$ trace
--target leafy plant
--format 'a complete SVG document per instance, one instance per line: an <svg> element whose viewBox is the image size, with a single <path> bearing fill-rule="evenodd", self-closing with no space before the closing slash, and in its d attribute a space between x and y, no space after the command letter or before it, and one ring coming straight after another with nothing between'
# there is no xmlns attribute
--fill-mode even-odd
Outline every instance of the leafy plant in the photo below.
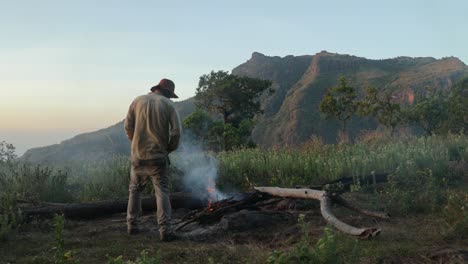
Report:
<svg viewBox="0 0 468 264"><path fill-rule="evenodd" d="M73 258L72 252L70 251L66 251L65 249L64 230L65 219L63 215L61 215L55 214L53 219L52 222L54 230L54 247L51 249L54 251L54 255L53 259L55 264L59 264L74 263Z"/></svg>
<svg viewBox="0 0 468 264"><path fill-rule="evenodd" d="M222 139L219 143L222 147L222 150L227 150L244 145L248 145L248 141L252 127L251 121L255 115L263 113L260 104L260 96L266 92L270 95L274 92L271 88L271 81L239 76L234 75L224 71L210 72L212 73L201 76L198 87L196 91L195 102L197 108L211 114L216 118L221 118L221 123L210 120L209 116L198 111L188 117L184 120L184 124L192 128L193 133L199 133L208 128L205 133L205 137L209 136Z"/></svg>
<svg viewBox="0 0 468 264"><path fill-rule="evenodd" d="M17 157L17 156L15 153L16 148L15 148L13 144L8 143L5 141L0 141L0 162L10 162L14 161Z"/></svg>
<svg viewBox="0 0 468 264"><path fill-rule="evenodd" d="M345 259L339 251L338 248L338 243L336 235L332 228L326 227L322 236L317 242L314 247L311 246L310 229L309 223L305 221L305 215L300 215L298 220L301 227L302 233L301 239L290 252L273 251L267 260L267 263L272 264L303 263L323 264L334 263L334 264L345 263ZM359 251L356 241L351 252L351 256L346 257L346 263L358 263L358 257Z"/></svg>
<svg viewBox="0 0 468 264"><path fill-rule="evenodd" d="M121 255L115 258L110 258L107 263L108 264L158 264L162 262L161 258L159 254L159 252L154 256L149 256L148 251L144 250L140 252L140 256L134 261L129 261L131 260L125 261L123 260L123 256Z"/></svg>
<svg viewBox="0 0 468 264"><path fill-rule="evenodd" d="M408 119L423 128L427 135L430 135L441 129L449 116L447 96L443 91L431 89L432 88L427 87L425 93L417 98L415 103L408 113Z"/></svg>
<svg viewBox="0 0 468 264"><path fill-rule="evenodd" d="M0 197L0 203L1 201L0 208L0 241L6 240L12 231L16 228L21 225L22 221L22 215L21 210L14 208L15 202L9 201L7 197L3 196L4 197Z"/></svg>
<svg viewBox="0 0 468 264"><path fill-rule="evenodd" d="M355 88L349 85L345 77L343 76L339 78L339 82L338 86L328 89L321 102L320 102L318 110L326 115L327 118L333 118L339 120L342 124L341 128L341 132L344 134L346 130L348 122L356 112L358 107L356 99L357 97L356 93Z"/></svg>
<svg viewBox="0 0 468 264"><path fill-rule="evenodd" d="M448 193L448 197L447 202L443 209L442 213L447 227L447 234L462 239L468 237L468 194L459 192L452 191Z"/></svg>
<svg viewBox="0 0 468 264"><path fill-rule="evenodd" d="M393 134L396 128L403 120L403 114L400 107L399 103L395 101L395 97L390 93L384 93L381 89L380 91L373 87L368 87L366 90L366 94L364 99L358 103L358 110L359 114L364 116L369 115L375 117L378 121L382 125L391 129L391 133Z"/></svg>

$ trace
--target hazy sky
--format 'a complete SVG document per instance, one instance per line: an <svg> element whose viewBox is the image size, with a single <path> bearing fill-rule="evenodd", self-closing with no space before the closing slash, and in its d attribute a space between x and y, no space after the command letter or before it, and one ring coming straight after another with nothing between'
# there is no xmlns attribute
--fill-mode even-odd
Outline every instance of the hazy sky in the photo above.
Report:
<svg viewBox="0 0 468 264"><path fill-rule="evenodd" d="M123 119L128 106L135 96L148 92L149 88L164 77L172 79L176 85L176 93L183 99L193 96L200 76L213 70L229 70L249 59L254 50L272 56L316 54L322 50L371 58L389 58L399 56L428 56L437 57L455 56L468 63L468 1L397 0L387 1L344 1L294 1L219 1L180 1L30 0L0 0L0 140L6 140L16 145L20 154L27 148L55 143L79 133L107 127Z"/></svg>

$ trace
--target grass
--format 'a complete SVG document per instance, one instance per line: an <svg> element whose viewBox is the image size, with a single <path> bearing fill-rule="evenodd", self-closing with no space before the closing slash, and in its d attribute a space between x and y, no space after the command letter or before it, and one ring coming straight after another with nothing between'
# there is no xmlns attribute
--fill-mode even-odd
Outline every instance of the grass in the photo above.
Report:
<svg viewBox="0 0 468 264"><path fill-rule="evenodd" d="M220 171L220 183L242 188L248 187L245 177L258 184L284 186L305 185L316 184L324 181L331 180L344 176L353 176L368 175L374 172L385 172L397 174L401 177L410 177L420 170L429 169L438 175L449 173L446 177L458 176L447 170L451 162L459 160L468 161L468 136L452 135L447 137L440 137L434 136L430 137L395 139L382 138L375 141L365 141L354 144L326 145L316 139L310 142L298 150L287 150L281 149L275 150L245 149L222 153L219 156L221 166Z"/></svg>
<svg viewBox="0 0 468 264"><path fill-rule="evenodd" d="M57 228L59 222L40 221L21 227L18 233L10 239L0 244L0 263L52 263L61 256L70 263L104 263L119 258L123 261L135 261L141 257L141 252L146 251L148 257L160 259L161 263L266 263L268 259L272 263L309 263L305 261L316 257L322 261L317 263L332 263L325 260L337 259L344 263L393 263L397 262L431 263L428 255L435 250L443 248L467 248L468 240L455 238L450 235L443 220L431 215L419 215L396 218L386 221L373 223L383 230L382 234L373 240L361 241L326 228L324 220L310 212L303 223L299 223L297 229L291 229L292 223L286 223L278 227L264 230L263 238L257 238L248 233L243 236L250 240L236 239L237 234L227 234L207 242L176 241L169 243L160 243L157 234L151 233L129 237L122 222L114 221L124 216L117 216L111 219L103 219L84 222L65 221L64 229ZM368 225L373 222L365 218L359 225ZM63 245L59 251L63 254L57 255L57 245ZM359 221L347 217L346 222ZM339 215L347 212L338 210Z"/></svg>
<svg viewBox="0 0 468 264"><path fill-rule="evenodd" d="M217 185L224 190L248 190L251 184L287 187L318 184L344 176L356 177L355 191L347 195L363 207L386 211L395 217L389 222L378 223L385 230L382 236L372 241L359 242L359 260L363 263L374 263L387 260L416 259L423 264L426 260L426 253L438 245L467 247L468 234L468 201L467 188L468 136L462 135L392 138L384 136L365 137L353 144L327 145L315 138L299 149L277 149L273 150L243 149L218 154L219 166ZM0 203L2 211L0 219L0 235L3 240L0 250L0 254L10 262L19 255L22 263L47 263L54 258L53 226L46 222L19 226L19 219L13 219L17 214L13 211L19 201L32 203L47 202L74 202L126 197L130 167L128 157L116 157L108 161L91 164L68 164L68 168L49 168L21 163L11 159L0 159ZM297 238L284 237L284 244L273 245L260 241L249 243L235 243L228 238L218 243L177 242L173 244L154 244L157 239L153 236L130 238L117 229L99 229L104 223L87 223L85 227L72 223L63 229L64 244L61 252L81 263L103 263L114 260L123 263L137 262L143 258L142 251L152 261L161 258L162 263L265 263L270 256L273 264L280 256L275 251L293 258L300 253L315 254L318 240L316 229L314 239L297 244ZM336 232L333 247L344 263L351 263L350 256L355 248L355 241ZM359 176L381 172L390 173L389 183L371 187L360 184ZM179 172L173 171L172 183L173 189L182 184ZM318 230L324 229L323 222L313 223ZM186 162L197 162L196 158Z"/></svg>
<svg viewBox="0 0 468 264"><path fill-rule="evenodd" d="M177 241L169 243L160 243L156 234L142 235L129 237L125 231L125 227L109 230L104 230L103 223L95 222L91 224L79 222L67 222L63 233L64 243L64 252L69 252L68 257L76 263L120 263L109 261L119 259L123 261L135 261L141 257L141 252L146 251L148 257L160 258L162 263L209 263L210 259L216 263L264 263L268 253L268 249L260 246L244 245L234 245L228 241L213 243L204 243L185 241ZM15 262L20 263L53 263L56 252L54 248L57 243L54 237L53 226L43 223L36 227L30 226L27 233L22 232L0 246L1 263ZM108 224L112 225L109 220Z"/></svg>
<svg viewBox="0 0 468 264"><path fill-rule="evenodd" d="M219 154L220 164L220 171L219 184L224 187L246 189L250 184L272 186L292 187L297 185L308 186L336 179L345 176L352 176L356 178L355 191L367 187L360 186L359 177L376 173L390 173L389 184L380 190L371 189L377 196L384 196L387 201L386 209L405 214L413 212L434 211L440 209L447 199L447 193L450 189L455 188L468 176L465 166L468 160L468 136L450 135L446 137L435 136L418 138L414 137L395 139L384 137L360 142L353 144L326 145L315 139L299 150L271 150L247 149L223 153Z"/></svg>

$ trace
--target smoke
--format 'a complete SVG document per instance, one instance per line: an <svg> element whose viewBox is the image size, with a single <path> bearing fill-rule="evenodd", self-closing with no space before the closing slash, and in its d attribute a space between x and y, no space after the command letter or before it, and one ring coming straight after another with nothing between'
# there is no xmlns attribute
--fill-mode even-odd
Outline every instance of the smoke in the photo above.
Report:
<svg viewBox="0 0 468 264"><path fill-rule="evenodd" d="M218 175L219 162L213 153L205 150L202 143L197 140L189 131L185 130L181 143L177 151L173 154L171 154L171 160L174 166L183 173L182 182L185 190L194 193L198 193L203 198L207 198L211 200L220 200L226 198L226 196L216 188L216 183Z"/></svg>

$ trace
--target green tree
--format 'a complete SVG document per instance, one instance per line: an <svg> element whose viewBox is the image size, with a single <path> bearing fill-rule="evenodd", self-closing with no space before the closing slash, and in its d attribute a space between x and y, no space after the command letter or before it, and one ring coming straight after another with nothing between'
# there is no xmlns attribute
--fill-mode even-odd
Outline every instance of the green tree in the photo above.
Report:
<svg viewBox="0 0 468 264"><path fill-rule="evenodd" d="M195 103L198 110L184 120L184 124L203 138L218 139L221 145L223 150L227 150L244 145L251 145L250 134L253 127L253 119L255 115L263 113L260 103L260 98L262 94L270 95L274 92L271 88L271 81L233 75L223 71L212 72L200 77L199 85L196 91Z"/></svg>
<svg viewBox="0 0 468 264"><path fill-rule="evenodd" d="M446 122L450 115L449 110L447 96L444 92L440 90L436 90L432 88L426 87L426 90L424 94L422 94L416 98L416 102L412 107L408 113L408 119L418 125L429 135L433 134L443 128Z"/></svg>
<svg viewBox="0 0 468 264"><path fill-rule="evenodd" d="M396 127L403 122L403 114L399 103L395 101L395 97L390 93L379 92L375 87L368 87L366 90L366 94L364 99L358 103L358 114L365 116L370 115L377 119L379 123L386 127L391 129L391 133L394 133Z"/></svg>
<svg viewBox="0 0 468 264"><path fill-rule="evenodd" d="M348 84L346 78L342 76L339 78L339 82L338 86L328 89L319 105L319 111L325 114L327 118L331 118L339 120L341 123L341 129L342 133L346 132L347 125L352 116L356 113L357 109L356 93L355 89Z"/></svg>
<svg viewBox="0 0 468 264"><path fill-rule="evenodd" d="M182 124L185 129L189 129L198 139L206 139L206 137L209 133L210 129L212 128L215 123L214 119L207 113L197 108L193 113L188 116L183 120Z"/></svg>
<svg viewBox="0 0 468 264"><path fill-rule="evenodd" d="M0 141L0 162L7 162L15 160L17 157L17 155L15 153L15 149L16 149L14 145L6 142L7 141Z"/></svg>
<svg viewBox="0 0 468 264"><path fill-rule="evenodd" d="M270 95L273 91L271 88L271 81L239 76L234 75L224 71L210 72L212 73L200 77L198 88L196 90L195 103L197 107L210 113L221 116L224 124L232 123L230 124L238 125L244 119L252 119L256 114L263 113L261 108L259 98L266 90Z"/></svg>
<svg viewBox="0 0 468 264"><path fill-rule="evenodd" d="M449 95L447 104L448 108L448 116L441 128L444 132L451 132L458 133L462 132L467 133L468 131L468 76L458 82L452 89Z"/></svg>

